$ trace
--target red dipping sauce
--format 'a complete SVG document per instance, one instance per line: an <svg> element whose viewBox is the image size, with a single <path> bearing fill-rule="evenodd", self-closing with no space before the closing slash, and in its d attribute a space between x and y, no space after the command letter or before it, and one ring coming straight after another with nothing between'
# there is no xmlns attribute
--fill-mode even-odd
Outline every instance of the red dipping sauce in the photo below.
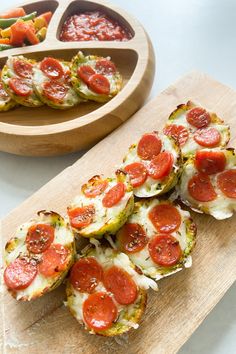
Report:
<svg viewBox="0 0 236 354"><path fill-rule="evenodd" d="M93 40L98 41L127 41L132 38L132 34L125 28L121 27L121 25L103 13L97 11L95 12L87 12L81 13L68 17L64 23L60 35L60 41L89 41Z"/></svg>

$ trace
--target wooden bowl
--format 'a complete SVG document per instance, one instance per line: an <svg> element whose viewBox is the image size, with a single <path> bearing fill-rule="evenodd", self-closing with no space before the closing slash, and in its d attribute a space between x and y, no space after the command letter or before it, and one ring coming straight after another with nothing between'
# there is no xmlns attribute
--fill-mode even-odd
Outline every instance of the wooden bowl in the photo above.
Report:
<svg viewBox="0 0 236 354"><path fill-rule="evenodd" d="M148 36L143 28L137 21L122 10L103 1L66 0L62 1L53 0L31 1L23 5L27 13L34 11L41 13L48 11L54 12L48 28L46 39L38 45L10 49L0 53L0 66L3 66L8 56L21 54L34 59L39 60L46 56L53 56L57 58L71 59L80 49L86 54L96 54L104 56L110 56L117 66L124 79L124 86L120 93L105 105L93 102L84 103L66 111L55 110L49 107L33 108L22 107L0 114L0 150L20 155L37 156L44 156L64 154L91 146L120 125L142 106L151 89L155 68L155 60L152 45ZM132 39L126 42L102 41L74 42L63 42L59 40L60 29L65 19L77 11L101 10L106 13L129 29L133 35Z"/></svg>

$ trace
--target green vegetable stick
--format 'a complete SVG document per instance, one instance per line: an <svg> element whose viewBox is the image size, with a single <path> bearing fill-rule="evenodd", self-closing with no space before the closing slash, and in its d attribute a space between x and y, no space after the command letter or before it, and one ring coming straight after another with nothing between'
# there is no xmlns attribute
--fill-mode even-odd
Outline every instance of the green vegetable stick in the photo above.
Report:
<svg viewBox="0 0 236 354"><path fill-rule="evenodd" d="M29 21L27 20L32 20L37 16L37 12L35 11L30 14L20 17L16 18L2 19L0 17L0 28L3 29L4 29L11 26L13 24L18 20Z"/></svg>

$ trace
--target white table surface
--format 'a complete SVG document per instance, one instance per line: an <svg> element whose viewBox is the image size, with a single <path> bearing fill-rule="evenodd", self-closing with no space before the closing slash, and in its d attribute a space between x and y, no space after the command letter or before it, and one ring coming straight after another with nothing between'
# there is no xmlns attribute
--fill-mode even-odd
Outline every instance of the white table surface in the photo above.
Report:
<svg viewBox="0 0 236 354"><path fill-rule="evenodd" d="M150 97L153 97L186 72L196 69L207 73L216 79L236 89L236 0L137 0L133 1L121 0L112 1L132 14L143 24L150 36L154 46L157 60L157 66L156 75ZM74 162L83 154L81 152L61 157L39 158L20 157L0 152L0 217L5 215L61 171ZM182 348L178 354L236 354L236 284L234 284L222 300ZM10 7L20 2L16 0L0 1L0 12L6 5Z"/></svg>

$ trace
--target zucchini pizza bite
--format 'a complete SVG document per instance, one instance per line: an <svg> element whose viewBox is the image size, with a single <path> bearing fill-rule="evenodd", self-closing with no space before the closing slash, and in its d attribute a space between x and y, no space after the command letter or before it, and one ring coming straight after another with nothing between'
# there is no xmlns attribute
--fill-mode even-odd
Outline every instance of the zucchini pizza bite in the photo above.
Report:
<svg viewBox="0 0 236 354"><path fill-rule="evenodd" d="M73 57L71 65L71 77L73 86L77 93L83 98L87 100L91 100L99 102L107 102L113 97L118 94L122 87L122 78L115 65L108 56L107 58L93 55L84 56L82 52L80 52L75 56Z"/></svg>
<svg viewBox="0 0 236 354"><path fill-rule="evenodd" d="M182 152L183 157L187 157L193 154L200 149L206 148L225 147L230 139L230 131L229 126L224 124L223 120L219 118L216 114L197 105L190 101L185 104L180 104L171 114L168 119L168 123L163 130L164 134L173 137L178 142Z"/></svg>
<svg viewBox="0 0 236 354"><path fill-rule="evenodd" d="M4 280L5 284L12 296L18 300L27 301L37 298L52 290L61 284L74 260L75 251L74 238L73 234L68 224L59 214L53 212L39 211L36 219L25 223L18 227L15 234L7 243L5 247L4 262L5 260Z"/></svg>
<svg viewBox="0 0 236 354"><path fill-rule="evenodd" d="M15 101L21 105L31 107L38 107L44 105L41 101L37 96L33 88L33 84L32 80L33 76L33 69L36 62L34 60L28 59L23 56L15 56L13 57L9 57L5 65L2 70L1 77L4 88L10 97Z"/></svg>
<svg viewBox="0 0 236 354"><path fill-rule="evenodd" d="M181 159L179 147L175 143L174 139L164 135L161 135L157 132L153 132L144 134L139 141L131 146L128 153L123 160L123 165L120 167L129 175L131 184L134 190L134 195L138 197L150 197L163 194L169 191L177 183L180 172Z"/></svg>
<svg viewBox="0 0 236 354"><path fill-rule="evenodd" d="M127 254L132 262L146 275L156 280L172 274L184 267L191 267L191 258L190 254L195 244L196 230L196 226L190 216L189 212L181 209L179 205L176 205L167 200L150 199L136 202L133 213L129 218L125 225L119 230L116 236L116 244L119 250Z"/></svg>
<svg viewBox="0 0 236 354"><path fill-rule="evenodd" d="M39 63L34 67L33 85L36 93L41 101L53 108L60 109L68 109L78 104L80 100L73 88L70 81L70 63L65 61L60 60L50 57L46 57Z"/></svg>
<svg viewBox="0 0 236 354"><path fill-rule="evenodd" d="M17 104L9 95L6 91L3 86L3 84L0 79L0 112L7 111L15 107ZM0 78L1 76L1 70L0 72Z"/></svg>
<svg viewBox="0 0 236 354"><path fill-rule="evenodd" d="M236 209L236 158L234 149L218 149L206 149L197 151L195 155L187 160L183 168L183 172L177 189L181 200L195 211L209 214L219 220L231 217Z"/></svg>
<svg viewBox="0 0 236 354"><path fill-rule="evenodd" d="M120 227L124 224L129 216L132 212L134 203L134 198L132 188L129 182L129 177L123 172L117 169L115 177L109 178L104 178L101 176L95 176L81 187L81 194L77 196L69 206L67 210L71 226L76 234L85 237L101 237L107 233L115 234Z"/></svg>
<svg viewBox="0 0 236 354"><path fill-rule="evenodd" d="M150 287L157 291L157 284L152 280L143 275L141 272L137 272L134 266L126 255L108 247L101 247L97 240L91 239L95 242L96 248L90 245L82 251L82 255L78 255L77 260L72 267L70 273L67 285L67 300L66 304L73 316L92 334L97 334L105 336L116 336L128 331L132 328L138 328L138 323L145 309L147 296L146 290Z"/></svg>

